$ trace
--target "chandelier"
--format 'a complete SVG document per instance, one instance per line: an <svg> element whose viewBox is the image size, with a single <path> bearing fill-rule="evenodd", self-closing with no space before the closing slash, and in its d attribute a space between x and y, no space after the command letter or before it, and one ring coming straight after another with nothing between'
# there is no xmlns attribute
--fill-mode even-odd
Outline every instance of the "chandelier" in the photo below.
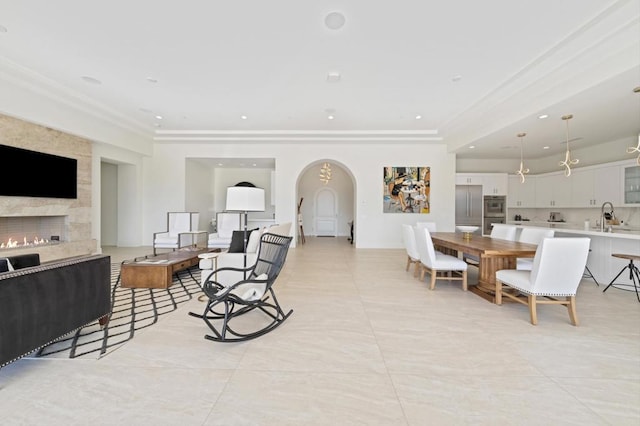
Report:
<svg viewBox="0 0 640 426"><path fill-rule="evenodd" d="M325 162L321 167L320 172L320 181L324 183L326 185L331 179L331 168L329 163Z"/></svg>
<svg viewBox="0 0 640 426"><path fill-rule="evenodd" d="M626 151L629 154L635 153L639 153L639 154L636 161L639 166L640 164L640 134L638 137L638 143L636 147L628 147ZM640 86L633 88L634 93L640 93Z"/></svg>
<svg viewBox="0 0 640 426"><path fill-rule="evenodd" d="M523 163L523 139L525 135L526 137L526 133L519 133L516 137L520 138L521 152L521 156L520 167L518 171L516 171L517 175L519 175L521 180L521 184L525 182L525 177L524 175L529 173L529 169L527 167L525 170Z"/></svg>
<svg viewBox="0 0 640 426"><path fill-rule="evenodd" d="M569 120L573 118L573 115L569 114L561 117L564 122L565 120L566 126L566 149L565 160L560 162L559 165L565 167L564 175L568 178L571 174L571 166L579 163L579 159L571 159L571 154L569 146L569 123L568 125Z"/></svg>

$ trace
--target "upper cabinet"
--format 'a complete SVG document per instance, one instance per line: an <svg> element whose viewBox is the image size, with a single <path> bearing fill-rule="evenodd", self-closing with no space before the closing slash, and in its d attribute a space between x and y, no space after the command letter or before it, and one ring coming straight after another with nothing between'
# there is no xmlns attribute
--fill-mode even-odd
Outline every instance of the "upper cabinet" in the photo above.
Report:
<svg viewBox="0 0 640 426"><path fill-rule="evenodd" d="M640 205L640 166L636 165L631 165L627 166L623 166L621 175L623 179L623 197L622 201L624 205L631 206L636 206Z"/></svg>
<svg viewBox="0 0 640 426"><path fill-rule="evenodd" d="M483 195L507 195L508 189L508 179L507 174L499 173L497 174L485 174L483 177Z"/></svg>
<svg viewBox="0 0 640 426"><path fill-rule="evenodd" d="M572 199L572 192L571 180L562 173L553 173L549 174L541 175L536 176L535 195L535 206L541 208L560 208L571 207Z"/></svg>
<svg viewBox="0 0 640 426"><path fill-rule="evenodd" d="M525 182L521 182L521 178L517 175L509 175L508 181L507 207L512 208L535 208L535 200L536 176L525 176Z"/></svg>
<svg viewBox="0 0 640 426"><path fill-rule="evenodd" d="M482 176L479 174L474 174L456 173L456 185L482 185Z"/></svg>
<svg viewBox="0 0 640 426"><path fill-rule="evenodd" d="M594 168L575 169L572 173L571 177L572 193L572 202L571 207L600 207L605 202L609 201L615 206L621 204L620 170L620 166L617 165L613 166L606 166Z"/></svg>
<svg viewBox="0 0 640 426"><path fill-rule="evenodd" d="M456 185L482 185L483 191L483 195L507 195L508 189L507 173L456 173Z"/></svg>

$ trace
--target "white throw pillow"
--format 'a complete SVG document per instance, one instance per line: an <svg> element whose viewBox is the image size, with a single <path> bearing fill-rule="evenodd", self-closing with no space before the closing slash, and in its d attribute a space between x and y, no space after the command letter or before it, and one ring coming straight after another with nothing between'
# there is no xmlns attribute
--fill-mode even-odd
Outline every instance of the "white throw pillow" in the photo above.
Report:
<svg viewBox="0 0 640 426"><path fill-rule="evenodd" d="M240 296L243 300L248 301L254 301L260 299L264 294L266 288L266 284L251 284L249 289L244 288L243 292ZM264 273L254 278L257 280L266 280L268 277L266 273Z"/></svg>
<svg viewBox="0 0 640 426"><path fill-rule="evenodd" d="M256 253L258 249L258 247L262 233L259 229L254 229L251 233L248 240L246 250L247 253Z"/></svg>

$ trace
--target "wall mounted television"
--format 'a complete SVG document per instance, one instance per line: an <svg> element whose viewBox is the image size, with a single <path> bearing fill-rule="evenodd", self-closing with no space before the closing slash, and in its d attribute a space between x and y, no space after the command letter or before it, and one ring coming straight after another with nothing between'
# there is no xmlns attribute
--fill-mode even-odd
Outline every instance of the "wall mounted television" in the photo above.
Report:
<svg viewBox="0 0 640 426"><path fill-rule="evenodd" d="M0 181L0 196L16 196L77 199L77 160L75 159L3 145L0 145L0 165L2 169Z"/></svg>

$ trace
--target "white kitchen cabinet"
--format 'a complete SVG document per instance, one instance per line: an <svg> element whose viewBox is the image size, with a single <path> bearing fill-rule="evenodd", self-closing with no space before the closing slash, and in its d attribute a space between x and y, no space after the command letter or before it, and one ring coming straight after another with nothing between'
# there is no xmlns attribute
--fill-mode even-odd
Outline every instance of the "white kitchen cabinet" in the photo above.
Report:
<svg viewBox="0 0 640 426"><path fill-rule="evenodd" d="M481 185L483 188L483 195L507 195L508 182L507 182L507 173L456 173L456 185Z"/></svg>
<svg viewBox="0 0 640 426"><path fill-rule="evenodd" d="M619 166L594 167L574 170L570 178L572 187L572 207L600 207L604 202L609 201L615 206L621 205L621 189L619 184L621 170Z"/></svg>
<svg viewBox="0 0 640 426"><path fill-rule="evenodd" d="M486 174L482 176L482 180L483 192L484 195L507 195L508 189L508 179L507 174L501 173L496 174Z"/></svg>
<svg viewBox="0 0 640 426"><path fill-rule="evenodd" d="M558 208L571 207L572 199L571 190L572 190L570 177L566 177L563 173L555 173L551 174L539 175L536 178L535 193L535 206L539 208Z"/></svg>
<svg viewBox="0 0 640 426"><path fill-rule="evenodd" d="M623 166L621 169L621 175L623 182L623 195L621 195L621 200L623 205L636 207L640 205L640 166L633 164L635 165Z"/></svg>
<svg viewBox="0 0 640 426"><path fill-rule="evenodd" d="M482 175L478 174L456 173L456 185L482 185Z"/></svg>
<svg viewBox="0 0 640 426"><path fill-rule="evenodd" d="M524 184L521 180L520 176L516 175L510 175L508 178L508 186L507 205L511 208L536 208L535 200L536 180L538 176L526 176Z"/></svg>

